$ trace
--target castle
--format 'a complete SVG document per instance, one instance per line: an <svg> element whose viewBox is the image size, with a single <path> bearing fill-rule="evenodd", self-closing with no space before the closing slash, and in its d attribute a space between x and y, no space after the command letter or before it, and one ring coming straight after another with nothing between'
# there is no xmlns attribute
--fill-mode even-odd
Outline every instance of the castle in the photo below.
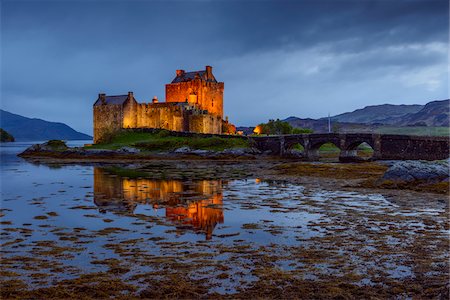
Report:
<svg viewBox="0 0 450 300"><path fill-rule="evenodd" d="M212 66L206 66L205 70L189 72L182 70L176 70L176 76L170 84L166 84L165 90L166 96L166 102L159 102L155 96L151 103L138 103L131 91L126 95L108 96L104 94L99 95L93 106L94 122L94 143L100 142L113 133L125 128L157 128L175 131L218 134L235 132L235 127L223 118L223 101L224 83L217 81L212 72Z"/></svg>

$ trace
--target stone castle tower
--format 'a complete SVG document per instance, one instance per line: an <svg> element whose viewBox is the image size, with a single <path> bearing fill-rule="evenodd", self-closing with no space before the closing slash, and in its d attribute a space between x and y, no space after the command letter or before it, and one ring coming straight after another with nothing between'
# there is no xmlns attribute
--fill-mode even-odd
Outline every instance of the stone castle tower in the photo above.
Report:
<svg viewBox="0 0 450 300"><path fill-rule="evenodd" d="M217 82L217 81L212 73L212 66L206 66L206 69L202 71L190 72L186 72L183 70L176 70L176 76L172 82L172 83L166 85L166 102L180 102L180 100L199 107L200 109L207 110L209 113L223 118L223 102L224 82Z"/></svg>
<svg viewBox="0 0 450 300"><path fill-rule="evenodd" d="M212 73L212 67L206 66L205 70L190 72L176 70L176 76L171 83L166 85L166 102L159 102L157 98L153 99L151 103L137 103L132 91L126 95L108 96L100 93L93 107L94 117L94 143L100 142L110 135L125 128L157 128L178 131L219 134L224 133L234 133L235 127L223 118L223 99L224 83L217 81Z"/></svg>

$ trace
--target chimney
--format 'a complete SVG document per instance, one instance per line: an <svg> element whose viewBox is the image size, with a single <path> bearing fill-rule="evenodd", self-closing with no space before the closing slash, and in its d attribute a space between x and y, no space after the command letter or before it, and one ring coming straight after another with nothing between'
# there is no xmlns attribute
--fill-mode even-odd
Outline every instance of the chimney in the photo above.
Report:
<svg viewBox="0 0 450 300"><path fill-rule="evenodd" d="M133 92L129 91L128 94L129 99L130 98L135 98L133 96Z"/></svg>
<svg viewBox="0 0 450 300"><path fill-rule="evenodd" d="M159 102L157 96L154 96L152 100L152 103L158 103Z"/></svg>
<svg viewBox="0 0 450 300"><path fill-rule="evenodd" d="M206 71L207 79L212 79L213 75L212 77L212 67L210 66L206 66Z"/></svg>
<svg viewBox="0 0 450 300"><path fill-rule="evenodd" d="M99 93L98 97L103 104L106 102L106 94L104 93Z"/></svg>
<svg viewBox="0 0 450 300"><path fill-rule="evenodd" d="M179 77L184 75L185 71L180 69L178 70L176 70L176 76Z"/></svg>

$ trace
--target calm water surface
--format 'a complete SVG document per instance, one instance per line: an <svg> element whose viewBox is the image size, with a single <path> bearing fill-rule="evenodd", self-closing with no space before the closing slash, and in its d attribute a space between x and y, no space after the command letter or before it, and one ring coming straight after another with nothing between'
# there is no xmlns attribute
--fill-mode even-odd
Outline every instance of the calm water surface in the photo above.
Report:
<svg viewBox="0 0 450 300"><path fill-rule="evenodd" d="M212 290L222 293L229 293L258 279L258 272L271 268L308 280L320 280L331 276L350 278L353 284L372 285L382 282L406 281L425 277L440 280L448 275L448 227L445 206L432 204L419 207L401 205L380 194L318 189L278 182L265 182L255 178L231 180L220 178L198 179L194 173L191 178L173 179L168 173L158 178L137 172L131 166L77 165L42 165L30 163L16 156L29 143L10 143L1 146L1 243L3 279L16 278L25 281L31 288L51 285L55 281L77 277L83 274L116 270L121 278L139 284L141 275L168 269L180 269L191 278L208 280ZM70 145L81 145L89 141L79 141ZM162 172L150 166L148 172Z"/></svg>

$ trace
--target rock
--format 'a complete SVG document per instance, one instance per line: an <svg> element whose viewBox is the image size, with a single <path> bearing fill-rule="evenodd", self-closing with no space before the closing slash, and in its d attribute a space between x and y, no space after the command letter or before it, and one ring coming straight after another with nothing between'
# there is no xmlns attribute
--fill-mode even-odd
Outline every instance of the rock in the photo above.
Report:
<svg viewBox="0 0 450 300"><path fill-rule="evenodd" d="M53 152L57 151L60 152L65 151L69 149L64 141L56 140L51 140L41 144L35 144L29 147L23 152L18 155L24 155L36 153L41 152Z"/></svg>
<svg viewBox="0 0 450 300"><path fill-rule="evenodd" d="M437 182L441 181L448 180L449 176L449 160L443 161L400 161L395 163L387 170L383 176L382 180L387 180L405 182L412 182L416 181L427 182Z"/></svg>
<svg viewBox="0 0 450 300"><path fill-rule="evenodd" d="M285 157L291 158L295 158L299 159L304 158L304 153L301 151L294 149L291 150L284 154Z"/></svg>
<svg viewBox="0 0 450 300"><path fill-rule="evenodd" d="M174 150L173 153L180 154L188 154L204 156L214 153L213 151L197 149L191 149L191 148L187 146L183 146Z"/></svg>
<svg viewBox="0 0 450 300"><path fill-rule="evenodd" d="M113 154L117 152L113 150L101 149L86 149L81 152L78 154L91 155L104 155Z"/></svg>
<svg viewBox="0 0 450 300"><path fill-rule="evenodd" d="M192 151L192 149L191 148L187 146L183 146L183 147L178 148L173 151L175 153L185 154L193 152Z"/></svg>
<svg viewBox="0 0 450 300"><path fill-rule="evenodd" d="M32 152L39 151L41 148L39 144L35 144L31 146L26 149L25 152Z"/></svg>
<svg viewBox="0 0 450 300"><path fill-rule="evenodd" d="M191 154L200 155L207 155L213 153L212 151L206 150L196 149L198 150L191 150L190 154L191 152Z"/></svg>
<svg viewBox="0 0 450 300"><path fill-rule="evenodd" d="M247 149L243 148L229 148L231 149L226 149L221 152L221 154L229 155L240 156L247 154Z"/></svg>
<svg viewBox="0 0 450 300"><path fill-rule="evenodd" d="M40 145L41 149L41 150L48 151L60 151L67 150L68 148L65 142L61 140L50 140Z"/></svg>
<svg viewBox="0 0 450 300"><path fill-rule="evenodd" d="M249 153L254 154L262 154L262 151L258 150L260 149L254 148L250 148L248 149Z"/></svg>
<svg viewBox="0 0 450 300"><path fill-rule="evenodd" d="M132 147L128 147L124 146L117 150L117 152L121 153L136 154L141 152L140 149L134 148Z"/></svg>

